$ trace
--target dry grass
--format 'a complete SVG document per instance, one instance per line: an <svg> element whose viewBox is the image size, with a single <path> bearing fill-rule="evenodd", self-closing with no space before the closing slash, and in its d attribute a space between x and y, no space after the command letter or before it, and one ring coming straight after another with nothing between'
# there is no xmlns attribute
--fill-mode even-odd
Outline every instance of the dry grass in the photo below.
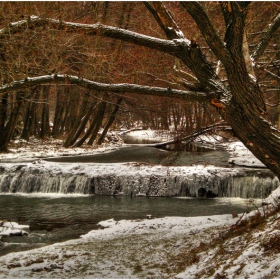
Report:
<svg viewBox="0 0 280 280"><path fill-rule="evenodd" d="M258 259L262 259L261 254L261 250L263 247L264 255L271 257L280 253L280 203L275 206L271 206L270 208L256 210L254 215L245 218L245 215L229 228L218 230L215 235L212 235L211 241L206 244L204 244L193 249L197 257L197 271L196 278L208 278L221 279L250 277L243 268L250 262L253 268L254 263L258 263ZM240 261L243 257L243 252L251 246L253 242L258 247L256 255L244 262ZM236 266L235 272L234 270L229 277L227 271L233 267ZM269 273L272 275L278 275L276 271ZM191 266L195 262L190 262L187 266ZM257 234L258 238L253 236ZM264 273L266 269L263 268ZM261 272L260 268L258 272Z"/></svg>

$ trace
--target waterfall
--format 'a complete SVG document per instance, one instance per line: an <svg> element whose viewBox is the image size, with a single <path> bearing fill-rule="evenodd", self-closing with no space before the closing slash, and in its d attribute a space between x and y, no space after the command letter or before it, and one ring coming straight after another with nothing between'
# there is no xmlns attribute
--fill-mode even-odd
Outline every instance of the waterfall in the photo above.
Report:
<svg viewBox="0 0 280 280"><path fill-rule="evenodd" d="M18 165L10 167L0 167L0 193L67 193L104 195L151 196L178 196L201 197L230 197L253 198L266 198L279 184L279 179L268 170L264 169L260 170L246 169L235 170L222 168L211 169L207 174L198 172L166 172L166 167L157 168L157 172L152 172L149 174L140 171L126 174L113 171L111 173L75 171L73 169L67 172L62 169L54 172L52 168L43 168L38 165Z"/></svg>

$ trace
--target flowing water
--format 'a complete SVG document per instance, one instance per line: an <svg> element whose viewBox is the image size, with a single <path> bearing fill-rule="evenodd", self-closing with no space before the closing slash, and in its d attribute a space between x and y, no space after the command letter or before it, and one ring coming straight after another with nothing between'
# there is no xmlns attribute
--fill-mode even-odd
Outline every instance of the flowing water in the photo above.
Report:
<svg viewBox="0 0 280 280"><path fill-rule="evenodd" d="M170 166L186 166L194 164L206 164L220 166L229 166L228 161L230 154L225 150L216 150L198 146L199 145L188 145L185 150L176 151L164 150L153 147L149 147L134 145L129 146L125 146L110 152L100 154L80 156L72 156L49 158L43 159L45 160L55 162L96 162L100 163L127 162L143 162L151 164Z"/></svg>
<svg viewBox="0 0 280 280"><path fill-rule="evenodd" d="M145 219L148 214L158 217L171 216L195 216L229 214L233 211L240 213L249 210L248 200L237 198L197 199L184 197L139 197L121 196L115 197L111 196L44 194L0 194L0 220L10 220L29 226L29 236L20 236L2 237L0 244L0 256L12 252L26 250L76 238L94 229L98 229L98 222L112 218L116 220L127 219ZM129 162L133 161L172 166L199 164L205 163L220 166L228 166L229 153L223 150L215 150L197 146L189 146L185 151L171 151L161 150L151 147L129 146L107 153L86 156L64 157L43 159L55 162L98 162L102 163L111 162ZM255 204L260 204L260 200L255 200Z"/></svg>
<svg viewBox="0 0 280 280"><path fill-rule="evenodd" d="M20 236L2 237L2 241L0 241L0 255L4 255L10 252L20 251L43 246L76 238L94 229L98 229L97 223L102 220L113 218L116 220L127 219L145 219L148 214L158 217L171 216L197 216L210 215L229 214L233 211L240 213L251 209L248 200L236 198L199 199L183 198L159 197L161 198L127 197L95 196L79 196L69 195L65 196L57 195L41 195L37 194L19 195L12 195L0 194L0 219L11 220L30 227L28 236ZM255 200L255 203L260 204L260 200Z"/></svg>

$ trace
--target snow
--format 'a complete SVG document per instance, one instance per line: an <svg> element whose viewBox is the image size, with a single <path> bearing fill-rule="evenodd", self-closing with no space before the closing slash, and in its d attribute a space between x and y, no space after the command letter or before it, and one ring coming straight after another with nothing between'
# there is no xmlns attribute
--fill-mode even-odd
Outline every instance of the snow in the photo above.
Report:
<svg viewBox="0 0 280 280"><path fill-rule="evenodd" d="M279 254L266 254L261 245L266 239L268 235L277 234L271 230L276 224L272 223L265 229L253 230L248 239L248 233L226 240L220 246L225 251L219 254L219 247L211 247L211 240L223 233L231 230L231 225L236 224L240 217L234 218L230 215L216 215L205 217L169 217L150 219L128 220L115 221L113 218L99 223L104 229L90 231L79 239L55 244L26 252L12 253L0 258L0 278L119 278L211 278L218 273L229 278L258 278L270 276L279 277ZM187 264L195 249L210 241L207 247L196 255L200 261ZM211 275L207 274L214 265ZM182 267L177 263L182 262Z"/></svg>
<svg viewBox="0 0 280 280"><path fill-rule="evenodd" d="M218 215L209 217L192 217L188 218L180 217L168 217L155 219L135 220L122 220L117 222L112 219L105 221L99 223L106 228L99 230L94 230L83 236L79 239L55 244L45 247L25 252L11 253L0 258L0 266L1 268L0 277L25 278L33 277L40 278L82 278L90 278L94 277L101 278L130 278L135 277L148 276L145 270L139 273L134 272L135 262L147 267L147 272L151 272L154 259L159 262L159 258L167 258L168 250L163 249L166 243L171 241L170 245L176 250L183 245L182 241L187 237L189 243L193 242L197 243L196 239L199 234L205 234L203 231L211 226L215 227L229 225L237 220L228 215ZM141 255L147 250L160 250L158 254L154 254L151 260L151 255L147 254ZM142 251L141 249L145 243L148 247ZM117 246L118 250L112 250L111 246ZM107 259L101 259L105 253ZM45 268L53 268L49 271ZM119 269L112 269L114 267Z"/></svg>
<svg viewBox="0 0 280 280"><path fill-rule="evenodd" d="M34 161L41 158L62 156L85 155L96 154L113 151L123 145L121 143L111 144L104 144L101 146L87 146L79 148L62 148L62 140L53 140L49 142L33 138L28 142L24 140L19 140L15 141L13 147L10 148L8 153L4 153L0 154L0 162L13 161L26 161L34 159ZM240 141L233 141L222 145L231 155L229 162L237 165L253 167L265 167ZM152 139L161 142L163 142L171 140L170 134L166 131L140 130L133 131L130 131L127 135L137 138L146 139ZM199 136L197 141L215 144L218 140L219 143L222 138L218 136L214 137L204 136Z"/></svg>
<svg viewBox="0 0 280 280"><path fill-rule="evenodd" d="M264 200L266 201L264 202L270 203L275 206L277 206L279 202L278 202L280 198L280 187L279 187L273 191L272 192L270 196Z"/></svg>
<svg viewBox="0 0 280 280"><path fill-rule="evenodd" d="M0 219L0 239L1 241L1 236L21 235L27 235L29 234L25 231L21 229L25 228L29 228L29 226L25 225L19 225L18 223L9 221L1 221Z"/></svg>
<svg viewBox="0 0 280 280"><path fill-rule="evenodd" d="M278 213L267 218L265 224L261 227L252 228L240 235L234 235L228 238L223 237L229 232L234 232L234 227L239 221L240 217L235 218L231 215L223 215L199 217L169 217L150 219L128 220L116 221L112 218L98 223L103 229L90 231L79 239L58 243L24 252L11 253L0 257L0 278L170 278L220 278L224 276L228 278L280 278L280 250L266 251L264 244L268 244L270 238L279 236L280 220ZM34 161L26 163L27 167L35 165L43 170L51 170L54 174L61 171L74 173L82 171L90 174L97 173L115 172L121 174L133 174L133 172L150 173L162 170L160 166L136 166L132 164L92 164L54 163L43 161L38 158L53 156L103 153L110 150L119 148L119 145L105 145L99 148L91 147L72 149L65 149L60 146L60 142L56 141L42 145L34 139L33 143L14 143L14 147L7 154L0 154L0 160L16 161L34 159ZM232 155L230 160L236 164L256 166L262 166L240 142L230 142L226 148ZM185 174L192 172L209 174L216 167L212 166L193 166L189 167L168 167L169 172ZM7 234L13 233L14 228L21 232L24 227L12 222L5 222L0 230ZM278 188L265 200L275 206L279 206L280 188ZM0 163L7 168L12 168L14 163ZM257 210L253 213L245 214L243 220L255 214ZM132 132L138 135L143 132Z"/></svg>
<svg viewBox="0 0 280 280"><path fill-rule="evenodd" d="M242 166L259 167L265 167L265 165L260 161L245 147L243 143L236 141L238 142L233 142L228 145L227 148L231 155L229 161L229 163L233 163L233 164Z"/></svg>
<svg viewBox="0 0 280 280"><path fill-rule="evenodd" d="M159 218L143 220L122 220L117 222L113 219L106 220L99 223L99 224L106 229L102 230L94 230L80 237L83 238L88 239L95 238L115 238L115 236L120 235L133 233L136 234L141 234L146 233L150 234L152 227L157 228L159 232L168 229L168 234L172 235L172 232L178 232L182 233L182 231L189 234L193 231L199 231L206 228L210 226L220 226L231 223L237 218L233 219L231 215L215 215L217 216L203 217L171 217Z"/></svg>
<svg viewBox="0 0 280 280"><path fill-rule="evenodd" d="M156 141L163 142L172 140L173 138L169 131L163 130L156 131L154 130L135 130L131 131L128 131L130 132L125 134L127 135L135 138L144 139L150 139Z"/></svg>
<svg viewBox="0 0 280 280"><path fill-rule="evenodd" d="M52 140L48 141L40 140L33 138L31 138L29 142L22 140L18 140L14 141L13 146L10 148L8 153L0 153L0 160L4 161L5 160L15 160L13 161L21 160L21 161L25 160L29 160L41 158L61 156L74 155L85 155L90 154L101 153L107 151L113 150L119 147L119 144L113 145L104 145L100 147L92 146L87 146L80 148L71 148L67 149L62 147L62 140Z"/></svg>
<svg viewBox="0 0 280 280"><path fill-rule="evenodd" d="M31 163L26 163L24 169L35 167L42 172L47 171L51 172L54 175L62 172L69 174L78 174L85 173L91 176L113 174L117 174L120 176L129 176L134 175L139 173L144 176L155 174L156 175L160 173L164 174L177 175L185 175L194 174L201 175L210 176L210 174L217 171L217 167L209 165L209 166L200 165L188 166L168 166L151 165L128 163L57 163L46 161L37 160ZM232 168L219 168L218 173L219 171L220 176L223 172L234 174L240 172L236 169ZM10 163L6 163L1 166L5 166L6 170L13 168L14 164Z"/></svg>

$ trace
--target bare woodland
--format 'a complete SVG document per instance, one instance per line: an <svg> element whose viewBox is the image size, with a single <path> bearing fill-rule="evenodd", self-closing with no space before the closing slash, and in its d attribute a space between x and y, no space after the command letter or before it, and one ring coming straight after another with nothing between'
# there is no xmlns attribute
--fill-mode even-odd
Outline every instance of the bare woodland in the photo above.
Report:
<svg viewBox="0 0 280 280"><path fill-rule="evenodd" d="M2 2L0 24L0 69L1 73L0 100L0 152L6 152L12 140L19 137L27 140L31 137L46 138L63 138L65 147L80 146L84 144L102 143L109 129L131 128L139 124L150 129L169 129L173 127L176 132L187 135L223 120L250 151L279 177L280 173L280 105L279 101L280 61L279 42L280 6L277 2L89 2Z"/></svg>

